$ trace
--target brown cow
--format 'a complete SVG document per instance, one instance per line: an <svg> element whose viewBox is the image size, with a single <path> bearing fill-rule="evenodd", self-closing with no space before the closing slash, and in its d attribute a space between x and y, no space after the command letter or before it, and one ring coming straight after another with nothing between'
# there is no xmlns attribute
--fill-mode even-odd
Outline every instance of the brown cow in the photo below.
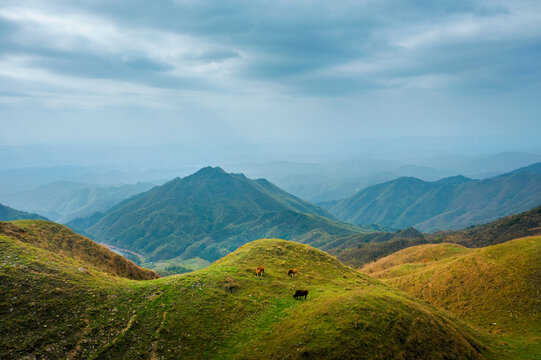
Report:
<svg viewBox="0 0 541 360"><path fill-rule="evenodd" d="M256 276L262 276L264 273L264 266L258 266L256 269Z"/></svg>
<svg viewBox="0 0 541 360"><path fill-rule="evenodd" d="M290 269L288 272L288 276L297 276L298 274L298 269Z"/></svg>
<svg viewBox="0 0 541 360"><path fill-rule="evenodd" d="M296 290L296 293L293 295L294 299L302 298L304 295L305 301L306 299L308 294L308 290Z"/></svg>

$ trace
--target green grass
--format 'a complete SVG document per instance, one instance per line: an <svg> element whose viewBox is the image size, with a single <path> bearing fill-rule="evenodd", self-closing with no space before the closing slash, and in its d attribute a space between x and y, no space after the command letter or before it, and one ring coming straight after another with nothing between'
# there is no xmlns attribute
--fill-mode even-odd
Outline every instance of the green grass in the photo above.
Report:
<svg viewBox="0 0 541 360"><path fill-rule="evenodd" d="M491 338L470 328L453 317L340 263L337 259L307 245L275 239L258 240L244 246L204 269L187 274L146 281L136 281L118 277L87 265L84 272L78 270L82 263L75 259L5 236L0 241L0 358L144 359L295 359L312 358L331 359L348 358L369 359L410 358L415 359L444 358L475 359L504 357L496 354L503 349L499 344L490 343ZM296 289L309 289L308 300L294 300L292 296ZM299 276L291 278L286 274L289 268L299 268ZM265 265L265 275L255 277L255 267Z"/></svg>
<svg viewBox="0 0 541 360"><path fill-rule="evenodd" d="M403 250L363 267L362 271L433 305L457 314L460 318L501 338L509 350L519 359L536 359L541 353L541 269L541 236L518 239L483 248L469 249L454 244L422 245Z"/></svg>
<svg viewBox="0 0 541 360"><path fill-rule="evenodd" d="M211 264L209 261L199 258L183 259L177 256L177 258L166 260L149 263L142 263L141 266L155 271L161 276L167 276L176 274L180 274L192 271L203 269Z"/></svg>
<svg viewBox="0 0 541 360"><path fill-rule="evenodd" d="M19 220L10 222L0 222L0 235L5 235L40 248L78 260L82 262L84 268L88 264L92 265L104 271L120 276L138 280L150 279L159 277L155 272L147 269L141 268L125 258L83 236L75 233L66 227L52 222L40 220Z"/></svg>

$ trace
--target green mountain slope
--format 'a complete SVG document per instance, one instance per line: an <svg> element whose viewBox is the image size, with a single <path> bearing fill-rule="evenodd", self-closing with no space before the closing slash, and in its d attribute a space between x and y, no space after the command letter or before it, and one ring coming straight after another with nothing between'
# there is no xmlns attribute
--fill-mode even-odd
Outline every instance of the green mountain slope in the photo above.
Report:
<svg viewBox="0 0 541 360"><path fill-rule="evenodd" d="M8 221L24 219L28 219L47 220L46 218L37 214L29 213L22 211L16 210L7 206L0 204L0 221Z"/></svg>
<svg viewBox="0 0 541 360"><path fill-rule="evenodd" d="M500 243L517 238L535 235L541 235L541 205L530 210L514 215L507 216L487 224L471 227L463 230L438 232L430 235L426 238L431 242L442 242L440 241L450 242L470 247L481 247Z"/></svg>
<svg viewBox="0 0 541 360"><path fill-rule="evenodd" d="M467 321L509 338L510 342L521 344L517 350L525 358L536 358L541 352L541 271L541 236L518 239L499 244L477 249L468 249L459 245L446 243L415 246L400 251L363 267L362 271L433 305L450 311Z"/></svg>
<svg viewBox="0 0 541 360"><path fill-rule="evenodd" d="M541 164L534 165L492 178L479 181L459 176L444 179L434 182L427 182L413 178L401 178L365 189L354 195L339 202L330 208L330 212L339 219L357 224L377 223L395 228L414 227L422 231L453 230L464 228L472 225L486 223L507 215L527 210L541 203L541 175L538 170Z"/></svg>
<svg viewBox="0 0 541 360"><path fill-rule="evenodd" d="M155 185L148 183L143 183L115 186L110 186L94 185L82 183L65 181L61 181L43 185L35 189L9 194L0 195L0 200L16 208L38 213L46 216L56 222L65 223L77 218L89 216L97 212L103 212L125 199L137 194L151 189Z"/></svg>
<svg viewBox="0 0 541 360"><path fill-rule="evenodd" d="M100 245L87 238L75 233L67 227L52 222L39 220L19 220L10 222L0 222L0 237L6 237L46 250L50 252L68 257L83 264L83 269L89 266L98 270L109 273L113 275L136 280L146 280L160 277L153 271L139 267L127 259Z"/></svg>
<svg viewBox="0 0 541 360"><path fill-rule="evenodd" d="M384 257L402 249L412 246L424 244L448 242L458 244L472 248L487 246L526 236L541 235L541 206L519 214L507 216L487 224L471 227L463 230L438 232L431 234L423 234L411 228L395 232L375 232L368 234L353 235L338 238L329 243L325 250L336 256L345 263L351 266L359 267L374 260Z"/></svg>
<svg viewBox="0 0 541 360"><path fill-rule="evenodd" d="M188 259L201 258L207 261L214 261L250 241L264 237L277 237L305 242L318 241L334 235L344 235L366 231L358 227L335 221L325 210L292 196L263 179L251 180L240 174L229 174L218 168L207 167L188 177L175 179L163 185L124 201L92 221L76 220L70 225L91 235L95 240L139 253L151 261L170 259Z"/></svg>
<svg viewBox="0 0 541 360"><path fill-rule="evenodd" d="M395 358L424 359L441 358L468 359L503 358L508 353L497 354L501 350L492 337L480 334L449 316L342 264L323 252L302 244L272 239L255 241L242 247L206 269L188 274L147 281L134 281L112 276L91 267L85 272L78 271L80 262L64 255L42 249L3 235L0 239L0 289L3 295L0 299L0 358L131 359L316 359L386 359ZM292 296L297 289L309 289L307 300L294 300ZM288 277L286 273L292 267L298 268L300 273L297 277ZM265 265L265 275L255 276L254 269L260 265Z"/></svg>

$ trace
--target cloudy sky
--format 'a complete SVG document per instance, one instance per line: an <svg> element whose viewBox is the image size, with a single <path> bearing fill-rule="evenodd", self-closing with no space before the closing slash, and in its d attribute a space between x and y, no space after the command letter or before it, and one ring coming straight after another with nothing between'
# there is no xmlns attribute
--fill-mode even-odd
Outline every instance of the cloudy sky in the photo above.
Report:
<svg viewBox="0 0 541 360"><path fill-rule="evenodd" d="M52 0L46 1L2 0L0 8L0 144L16 144L84 142L126 144L188 143L222 141L228 143L353 141L360 138L389 138L407 136L473 136L484 135L530 139L541 132L541 2L537 0L414 1L366 0L349 1L291 0L239 0L217 1L193 0L146 1L140 0Z"/></svg>

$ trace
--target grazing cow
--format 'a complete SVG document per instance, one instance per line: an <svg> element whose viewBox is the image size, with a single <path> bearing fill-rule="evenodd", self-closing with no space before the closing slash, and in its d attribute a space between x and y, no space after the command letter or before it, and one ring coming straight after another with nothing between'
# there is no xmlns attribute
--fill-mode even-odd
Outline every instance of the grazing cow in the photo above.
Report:
<svg viewBox="0 0 541 360"><path fill-rule="evenodd" d="M258 266L256 269L256 276L262 276L264 273L264 266Z"/></svg>
<svg viewBox="0 0 541 360"><path fill-rule="evenodd" d="M294 297L294 299L302 298L304 295L305 301L306 299L308 294L308 290L296 290L296 292L293 297Z"/></svg>
<svg viewBox="0 0 541 360"><path fill-rule="evenodd" d="M297 276L298 274L298 269L290 269L288 272L288 276Z"/></svg>

